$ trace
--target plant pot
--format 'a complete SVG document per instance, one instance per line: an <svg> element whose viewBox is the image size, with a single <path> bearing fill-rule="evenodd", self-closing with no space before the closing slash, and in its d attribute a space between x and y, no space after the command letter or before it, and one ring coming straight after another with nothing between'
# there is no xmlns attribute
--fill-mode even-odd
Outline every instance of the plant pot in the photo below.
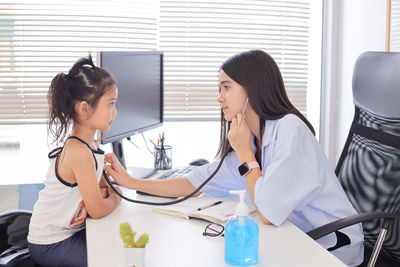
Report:
<svg viewBox="0 0 400 267"><path fill-rule="evenodd" d="M145 246L144 248L124 248L124 262L125 262L124 266L127 267L144 267L145 250Z"/></svg>

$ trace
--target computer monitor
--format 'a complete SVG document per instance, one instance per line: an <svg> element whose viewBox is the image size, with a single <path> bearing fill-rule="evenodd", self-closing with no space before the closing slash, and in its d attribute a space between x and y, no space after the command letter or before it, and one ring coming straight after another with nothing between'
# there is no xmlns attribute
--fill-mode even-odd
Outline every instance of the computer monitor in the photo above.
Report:
<svg viewBox="0 0 400 267"><path fill-rule="evenodd" d="M119 52L105 51L98 54L100 61L100 66L113 74L117 81L118 85L118 99L116 105L118 112L114 119L113 123L108 131L101 134L101 144L112 143L113 151L124 167L126 168L122 140L131 136L162 125L163 121L163 52L157 51L135 52L137 51L123 52Z"/></svg>

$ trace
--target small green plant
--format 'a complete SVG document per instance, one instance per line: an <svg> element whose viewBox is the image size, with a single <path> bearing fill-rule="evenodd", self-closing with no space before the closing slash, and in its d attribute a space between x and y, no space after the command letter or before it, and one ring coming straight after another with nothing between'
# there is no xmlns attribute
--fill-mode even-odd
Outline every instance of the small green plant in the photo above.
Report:
<svg viewBox="0 0 400 267"><path fill-rule="evenodd" d="M124 222L120 224L120 235L125 247L128 248L133 248L138 247L136 248L141 248L145 247L148 242L149 242L148 233L145 233L140 236L136 242L135 239L136 232L133 232L128 222Z"/></svg>

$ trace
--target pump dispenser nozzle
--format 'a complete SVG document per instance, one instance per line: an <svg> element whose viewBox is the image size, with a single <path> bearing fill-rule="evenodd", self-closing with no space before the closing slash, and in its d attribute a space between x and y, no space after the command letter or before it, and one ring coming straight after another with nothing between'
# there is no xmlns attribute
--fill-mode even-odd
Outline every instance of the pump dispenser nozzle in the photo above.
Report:
<svg viewBox="0 0 400 267"><path fill-rule="evenodd" d="M246 190L230 190L229 193L232 194L238 194L240 197L240 201L238 205L236 207L235 214L238 216L248 216L249 214L249 210L247 205L245 204L244 199L244 195L246 192Z"/></svg>

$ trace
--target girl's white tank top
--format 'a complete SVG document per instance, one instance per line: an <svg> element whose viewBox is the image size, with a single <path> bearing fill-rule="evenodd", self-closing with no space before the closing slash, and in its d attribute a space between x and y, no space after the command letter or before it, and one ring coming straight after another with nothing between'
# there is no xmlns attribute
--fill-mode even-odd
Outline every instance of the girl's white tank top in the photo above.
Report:
<svg viewBox="0 0 400 267"><path fill-rule="evenodd" d="M45 181L44 182L45 186L43 190L39 192L38 200L34 206L29 228L28 240L30 243L43 245L56 243L68 238L77 232L85 228L85 224L72 228L69 227L70 223L79 207L79 204L82 200L82 196L78 187L77 183L73 184L66 182L58 175L56 166L63 147L61 147L49 152L49 159L50 162ZM92 152L96 165L97 180L100 181L103 172L104 162L104 151L91 149L87 143L75 136L69 136L84 143Z"/></svg>

